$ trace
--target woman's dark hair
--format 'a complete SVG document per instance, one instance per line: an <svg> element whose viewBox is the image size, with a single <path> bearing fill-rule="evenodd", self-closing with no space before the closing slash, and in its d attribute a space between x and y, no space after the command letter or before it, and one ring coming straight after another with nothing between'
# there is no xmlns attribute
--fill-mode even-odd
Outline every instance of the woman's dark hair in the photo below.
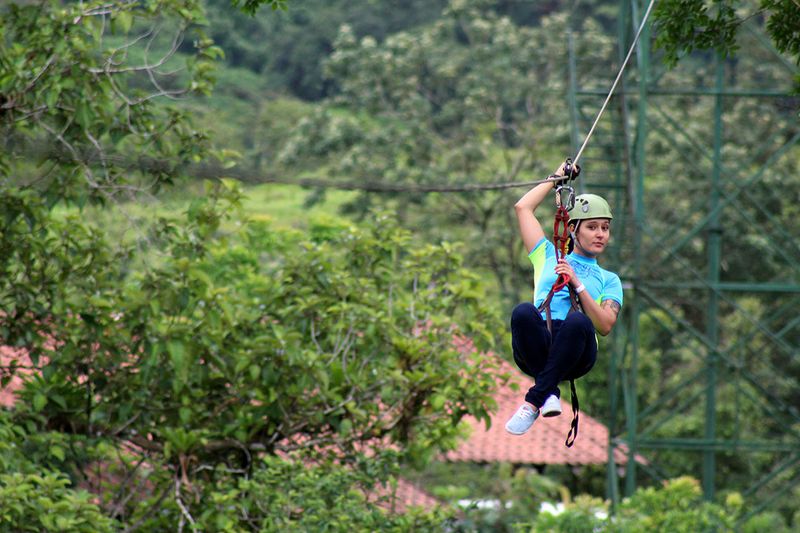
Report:
<svg viewBox="0 0 800 533"><path fill-rule="evenodd" d="M582 220L576 220L578 221L573 221L568 224L569 226L574 225L574 226L570 231L570 236L568 240L567 249L567 254L572 253L575 245L573 235L577 235L578 228Z"/></svg>

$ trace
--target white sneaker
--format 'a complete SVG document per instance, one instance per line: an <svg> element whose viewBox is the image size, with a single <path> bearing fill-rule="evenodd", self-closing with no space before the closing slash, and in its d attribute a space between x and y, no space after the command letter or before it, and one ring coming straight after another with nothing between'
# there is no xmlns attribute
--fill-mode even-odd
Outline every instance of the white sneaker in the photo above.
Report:
<svg viewBox="0 0 800 533"><path fill-rule="evenodd" d="M539 415L539 410L525 402L506 423L505 428L509 433L516 435L521 435L528 431L536 419Z"/></svg>
<svg viewBox="0 0 800 533"><path fill-rule="evenodd" d="M547 398L542 406L540 410L542 417L551 417L558 416L562 414L562 410L561 403L559 398L553 394L550 394Z"/></svg>

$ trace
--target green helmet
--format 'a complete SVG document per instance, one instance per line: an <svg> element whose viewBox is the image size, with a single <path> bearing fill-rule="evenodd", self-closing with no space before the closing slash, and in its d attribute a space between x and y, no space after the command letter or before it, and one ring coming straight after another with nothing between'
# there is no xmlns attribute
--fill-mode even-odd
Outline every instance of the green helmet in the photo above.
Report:
<svg viewBox="0 0 800 533"><path fill-rule="evenodd" d="M575 203L573 209L569 210L570 221L574 221L598 218L614 219L611 210L606 200L599 196L594 194L582 194L575 197Z"/></svg>

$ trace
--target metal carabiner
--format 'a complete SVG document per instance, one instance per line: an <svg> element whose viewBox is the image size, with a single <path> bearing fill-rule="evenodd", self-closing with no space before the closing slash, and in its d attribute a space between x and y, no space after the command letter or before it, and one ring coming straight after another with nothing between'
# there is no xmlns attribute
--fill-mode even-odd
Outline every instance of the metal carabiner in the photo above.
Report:
<svg viewBox="0 0 800 533"><path fill-rule="evenodd" d="M555 192L556 207L565 207L568 211L572 210L575 204L575 193L574 188L568 185L561 184L556 187ZM563 202L562 193L566 189L567 196L566 203Z"/></svg>

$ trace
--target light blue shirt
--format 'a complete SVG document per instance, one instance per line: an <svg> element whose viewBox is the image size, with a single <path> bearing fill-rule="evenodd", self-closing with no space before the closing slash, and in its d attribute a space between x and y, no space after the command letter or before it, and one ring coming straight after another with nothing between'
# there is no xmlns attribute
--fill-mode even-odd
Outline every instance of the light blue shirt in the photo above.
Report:
<svg viewBox="0 0 800 533"><path fill-rule="evenodd" d="M599 304L606 300L614 300L622 307L623 301L623 293L620 278L614 273L601 268L595 259L572 253L565 256L579 280L584 284L589 295ZM557 278L555 271L556 261L555 248L552 243L543 237L530 252L528 256L534 268L534 305L538 307L543 302ZM569 290L565 287L553 295L550 307L553 320L564 320L570 308Z"/></svg>

